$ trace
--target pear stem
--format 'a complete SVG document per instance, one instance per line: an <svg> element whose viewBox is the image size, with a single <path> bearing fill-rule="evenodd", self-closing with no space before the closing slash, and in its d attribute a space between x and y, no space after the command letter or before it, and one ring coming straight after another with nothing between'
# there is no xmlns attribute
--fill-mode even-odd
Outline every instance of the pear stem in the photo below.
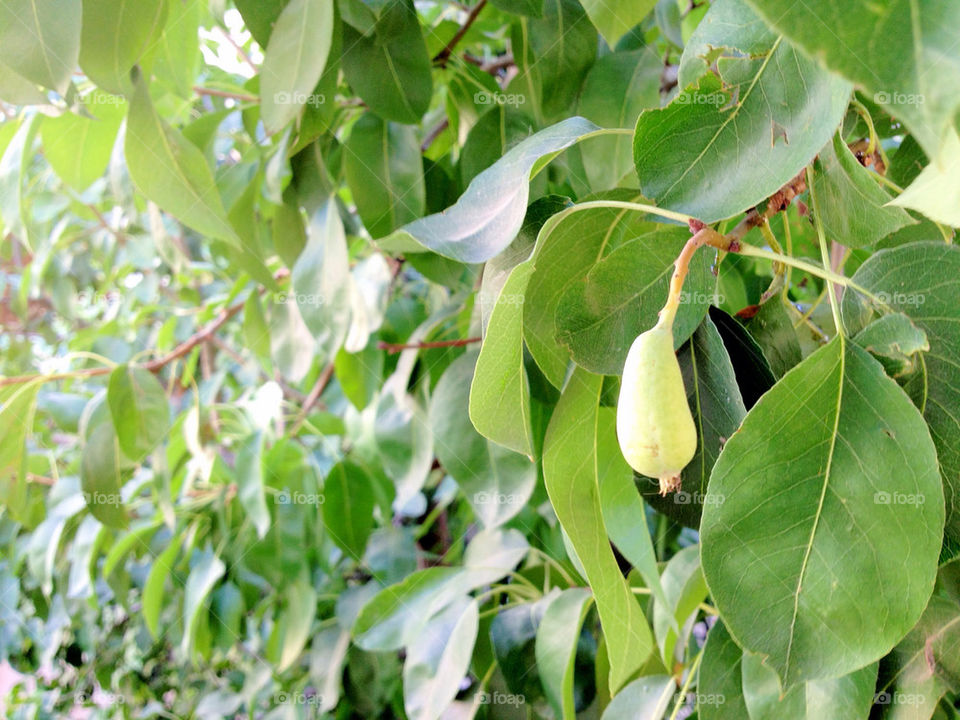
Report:
<svg viewBox="0 0 960 720"><path fill-rule="evenodd" d="M730 249L730 240L709 227L705 226L697 231L686 243L674 263L674 272L671 278L667 300L659 314L658 326L672 328L679 304L684 301L683 286L689 270L689 264L696 250L703 245L709 245L725 250Z"/></svg>

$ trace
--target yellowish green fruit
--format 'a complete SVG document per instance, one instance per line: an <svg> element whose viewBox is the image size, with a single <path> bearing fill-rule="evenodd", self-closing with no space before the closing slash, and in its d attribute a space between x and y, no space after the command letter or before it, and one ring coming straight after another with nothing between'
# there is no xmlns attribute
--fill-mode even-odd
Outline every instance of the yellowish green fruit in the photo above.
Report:
<svg viewBox="0 0 960 720"><path fill-rule="evenodd" d="M623 373L617 411L617 430L620 447L629 465L640 474L659 479L661 495L680 488L680 471L692 460L697 448L696 428L688 404L680 367L674 351L672 326L659 324L635 338L629 351Z"/></svg>

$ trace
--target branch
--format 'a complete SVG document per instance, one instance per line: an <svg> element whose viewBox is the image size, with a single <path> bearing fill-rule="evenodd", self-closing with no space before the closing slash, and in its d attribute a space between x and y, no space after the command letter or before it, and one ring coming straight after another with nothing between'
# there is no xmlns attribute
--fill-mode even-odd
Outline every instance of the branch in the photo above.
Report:
<svg viewBox="0 0 960 720"><path fill-rule="evenodd" d="M433 61L441 66L445 66L454 49L475 21L480 12L486 4L488 0L480 0L470 11L464 23L443 49L433 58Z"/></svg>
<svg viewBox="0 0 960 720"><path fill-rule="evenodd" d="M443 341L432 341L407 344L397 344L380 341L377 345L378 349L385 350L391 353L397 353L409 349L430 349L450 347L458 347L467 345L478 342L481 342L482 338L478 337Z"/></svg>
<svg viewBox="0 0 960 720"><path fill-rule="evenodd" d="M259 98L255 96L227 91L201 87L202 86L194 86L193 91L199 95L220 97L233 99L244 102L252 102L259 103Z"/></svg>
<svg viewBox="0 0 960 720"><path fill-rule="evenodd" d="M311 408L316 402L329 382L334 372L334 365L331 361L322 371L313 387L303 402L299 413L290 432L290 435L295 435L306 419Z"/></svg>

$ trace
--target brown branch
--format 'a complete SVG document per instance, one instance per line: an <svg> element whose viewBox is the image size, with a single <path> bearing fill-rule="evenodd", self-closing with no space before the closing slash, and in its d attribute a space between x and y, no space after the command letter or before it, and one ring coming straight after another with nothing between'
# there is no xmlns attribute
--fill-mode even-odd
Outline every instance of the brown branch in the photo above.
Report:
<svg viewBox="0 0 960 720"><path fill-rule="evenodd" d="M240 58L252 69L255 74L260 70L253 62L249 55L236 41L231 35L229 31L219 27L220 32L231 46L234 48Z"/></svg>
<svg viewBox="0 0 960 720"><path fill-rule="evenodd" d="M443 341L432 341L407 344L397 344L380 341L377 345L378 349L385 350L391 353L397 353L409 349L430 349L450 347L458 347L467 345L478 342L481 342L482 338L478 337Z"/></svg>
<svg viewBox="0 0 960 720"><path fill-rule="evenodd" d="M426 136L421 145L421 152L425 152L431 145L449 126L449 118L444 118L441 122L436 125Z"/></svg>
<svg viewBox="0 0 960 720"><path fill-rule="evenodd" d="M220 97L233 99L244 102L259 102L259 98L255 96L227 91L220 90L198 86L194 86L193 91L199 95Z"/></svg>
<svg viewBox="0 0 960 720"><path fill-rule="evenodd" d="M513 54L509 52L505 54L486 61L482 58L470 53L464 53L464 60L473 65L490 74L497 75L499 71L514 65L515 61Z"/></svg>
<svg viewBox="0 0 960 720"><path fill-rule="evenodd" d="M480 12L487 3L487 0L479 0L476 5L472 8L463 24L447 44L432 60L441 66L445 66L454 49L475 21Z"/></svg>
<svg viewBox="0 0 960 720"><path fill-rule="evenodd" d="M290 432L291 435L295 435L305 421L311 408L317 401L332 377L334 370L334 363L329 363L323 370L312 388L303 402L299 413Z"/></svg>

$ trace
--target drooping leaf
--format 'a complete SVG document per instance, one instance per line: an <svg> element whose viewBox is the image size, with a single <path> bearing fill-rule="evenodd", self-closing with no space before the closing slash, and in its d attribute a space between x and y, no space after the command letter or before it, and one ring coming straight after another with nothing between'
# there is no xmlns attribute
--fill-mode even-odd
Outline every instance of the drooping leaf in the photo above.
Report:
<svg viewBox="0 0 960 720"><path fill-rule="evenodd" d="M634 141L634 158L643 194L665 207L693 215L708 223L735 215L757 205L792 179L827 143L841 121L852 89L849 84L801 55L784 40L778 39L763 58L732 60L723 82L711 74L702 77L696 87L687 88L664 109L645 111L638 120Z"/></svg>
<svg viewBox="0 0 960 720"><path fill-rule="evenodd" d="M96 117L83 117L69 112L54 118L46 118L40 130L45 156L61 179L76 190L82 191L104 174L110 159L115 139L123 117L122 108L116 104L106 102L111 97L96 89L91 95L89 104L96 112Z"/></svg>
<svg viewBox="0 0 960 720"><path fill-rule="evenodd" d="M334 0L293 0L285 6L274 24L260 70L260 104L263 120L268 131L278 132L299 114L304 105L326 102L313 96L314 89L323 74L331 47L334 24Z"/></svg>
<svg viewBox="0 0 960 720"><path fill-rule="evenodd" d="M654 605L653 622L654 633L661 651L661 657L665 666L670 667L684 660L686 642L700 605L706 597L707 590L700 564L699 547L686 547L671 558L664 569L661 579L665 603L658 602Z"/></svg>
<svg viewBox="0 0 960 720"><path fill-rule="evenodd" d="M434 434L434 445L438 460L457 482L477 516L485 527L494 527L507 521L522 510L533 493L537 475L537 465L528 457L498 445L476 432L464 408L468 405L471 384L477 359L477 352L469 352L456 359L446 370L435 388L431 403L430 418Z"/></svg>
<svg viewBox="0 0 960 720"><path fill-rule="evenodd" d="M949 538L960 540L960 396L960 372L955 361L960 355L960 247L931 242L912 244L876 253L863 264L853 276L855 282L874 294L890 310L902 312L926 335L931 349L922 356L927 386L923 413L936 447L942 473L947 512L946 533ZM844 323L853 334L868 324L872 314L867 301L855 293L847 292L842 306Z"/></svg>
<svg viewBox="0 0 960 720"><path fill-rule="evenodd" d="M317 592L306 580L301 579L289 586L285 594L286 605L277 623L277 649L275 661L277 672L282 672L291 666L300 656L309 638L317 607Z"/></svg>
<svg viewBox="0 0 960 720"><path fill-rule="evenodd" d="M323 517L326 528L334 542L354 559L362 558L373 524L373 511L376 499L370 475L360 466L350 461L342 461L333 467L327 475L324 481Z"/></svg>
<svg viewBox="0 0 960 720"><path fill-rule="evenodd" d="M576 653L583 623L589 610L592 597L590 591L584 588L571 588L560 593L550 601L544 612L537 630L535 648L538 672L546 695L559 718L575 718L574 691L574 674Z"/></svg>
<svg viewBox="0 0 960 720"><path fill-rule="evenodd" d="M865 351L839 337L794 368L750 410L739 431L726 444L711 474L710 492L723 496L723 503L705 505L701 525L703 568L712 595L731 633L745 649L765 655L786 688L807 680L844 674L882 657L913 626L930 596L942 537L943 505L934 447L922 418L906 396ZM823 633L830 633L837 642L823 643ZM886 619L880 627L873 619L879 615ZM789 426L790 442L782 441Z"/></svg>
<svg viewBox="0 0 960 720"><path fill-rule="evenodd" d="M10 0L0 5L0 61L26 79L65 94L72 74L77 65L81 41L81 27L82 13L81 0Z"/></svg>
<svg viewBox="0 0 960 720"><path fill-rule="evenodd" d="M138 2L117 2L113 0L84 0L83 4L81 41L79 59L80 66L87 76L105 90L118 94L124 94L131 89L130 70L165 23L168 3L163 0L142 0Z"/></svg>
<svg viewBox="0 0 960 720"><path fill-rule="evenodd" d="M170 425L169 404L163 387L154 375L146 369L129 365L122 365L113 370L110 375L107 394L107 400L121 450L132 460L139 460L152 450L166 433Z"/></svg>
<svg viewBox="0 0 960 720"><path fill-rule="evenodd" d="M620 38L643 20L656 4L656 0L582 0L582 4L591 21L611 48L615 47Z"/></svg>
<svg viewBox="0 0 960 720"><path fill-rule="evenodd" d="M544 478L553 507L583 566L596 600L610 659L609 687L613 695L629 681L630 677L649 662L654 648L652 635L640 607L627 586L610 548L599 502L598 465L602 460L599 456L598 429L599 402L602 378L578 368L572 375L552 417L544 443Z"/></svg>
<svg viewBox="0 0 960 720"><path fill-rule="evenodd" d="M917 223L903 209L885 206L892 198L856 159L839 136L835 135L832 142L826 145L814 163L815 183L817 190L817 205L820 221L827 237L850 248L856 248L868 246L907 225Z"/></svg>
<svg viewBox="0 0 960 720"><path fill-rule="evenodd" d="M174 564L179 553L183 537L178 533L170 541L166 548L159 554L154 559L145 583L142 598L142 611L145 623L152 637L157 638L158 634L160 613L165 599L164 588L167 579L170 575Z"/></svg>
<svg viewBox="0 0 960 720"><path fill-rule="evenodd" d="M27 452L26 446L27 438L32 434L37 402L37 395L42 383L35 381L4 389L0 396L0 421L6 429L0 439L0 501L16 517L20 517L26 505L27 499L26 458Z"/></svg>
<svg viewBox="0 0 960 720"><path fill-rule="evenodd" d="M364 225L375 239L383 237L405 224L420 218L425 211L425 191L422 160L416 131L411 127L385 121L371 113L367 113L356 122L344 147L344 172Z"/></svg>
<svg viewBox="0 0 960 720"><path fill-rule="evenodd" d="M220 557L208 550L199 553L199 557L191 569L187 578L184 594L183 607L183 634L181 642L181 651L188 655L192 653L197 627L198 619L207 597L217 582L224 574L226 567Z"/></svg>
<svg viewBox="0 0 960 720"><path fill-rule="evenodd" d="M665 675L648 675L635 680L625 687L615 696L602 715L602 720L632 720L639 718L654 720L662 720L675 701L676 685L672 677Z"/></svg>
<svg viewBox="0 0 960 720"><path fill-rule="evenodd" d="M128 112L125 143L125 155L130 177L140 191L159 206L202 234L232 242L240 242L228 221L221 198L212 173L201 151L157 115L150 97L148 84L141 78L136 84Z"/></svg>
<svg viewBox="0 0 960 720"><path fill-rule="evenodd" d="M429 107L432 94L431 64L421 30L419 20L412 0L401 0L391 3L377 21L373 31L369 36L360 33L348 23L343 24L343 47L342 68L347 82L375 113L386 121L402 123L417 123Z"/></svg>

